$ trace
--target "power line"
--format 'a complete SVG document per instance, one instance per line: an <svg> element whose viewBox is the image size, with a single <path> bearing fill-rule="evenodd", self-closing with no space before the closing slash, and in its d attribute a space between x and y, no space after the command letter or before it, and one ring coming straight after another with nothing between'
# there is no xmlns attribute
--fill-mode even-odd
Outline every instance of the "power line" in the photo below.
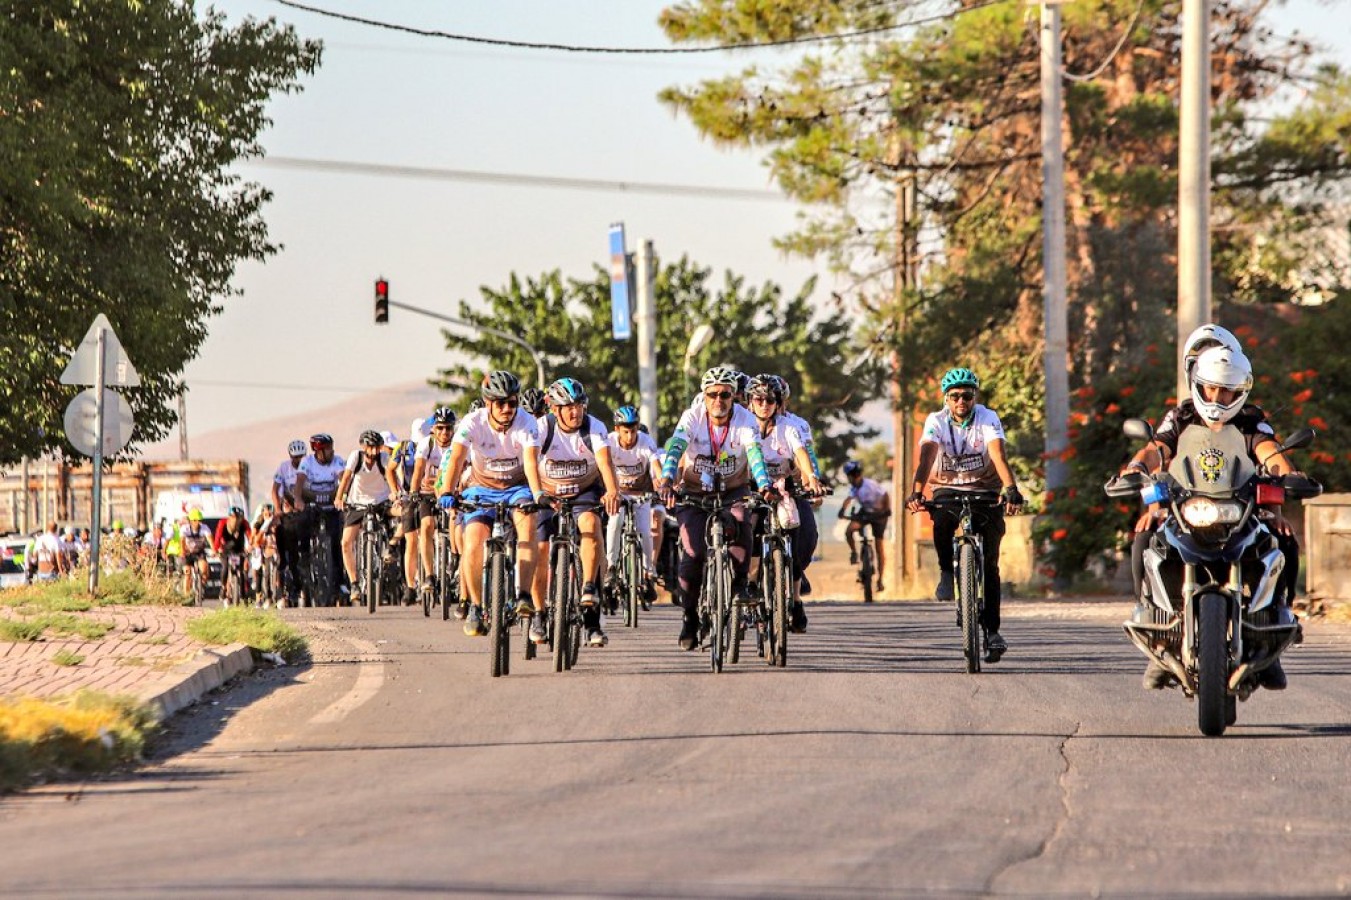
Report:
<svg viewBox="0 0 1351 900"><path fill-rule="evenodd" d="M776 47L841 40L878 34L952 19L961 14L1002 3L1009 0L989 0L947 13L933 15L884 26L826 35L815 35L771 41L739 43L699 47L631 47L591 46L494 38L421 28L345 14L289 0L273 0L282 6L347 22L420 36L472 43L527 49L606 54L655 55L693 54Z"/></svg>
<svg viewBox="0 0 1351 900"><path fill-rule="evenodd" d="M336 174L395 177L430 180L472 182L505 185L596 191L617 191L630 193L783 202L788 200L781 194L771 190L626 181L503 173L290 157L266 156L242 161L246 164L269 168L308 171Z"/></svg>
<svg viewBox="0 0 1351 900"><path fill-rule="evenodd" d="M1139 20L1144 8L1145 0L1141 0L1131 20L1124 30L1119 41L1099 66L1086 74L1074 74L1062 68L1062 76L1069 81L1081 83L1093 80L1104 71L1123 47Z"/></svg>
<svg viewBox="0 0 1351 900"><path fill-rule="evenodd" d="M413 396L423 390L422 386L394 389L368 386L354 387L272 382L254 382L205 379L188 379L188 387L217 387L316 392L361 394L365 393L395 396Z"/></svg>

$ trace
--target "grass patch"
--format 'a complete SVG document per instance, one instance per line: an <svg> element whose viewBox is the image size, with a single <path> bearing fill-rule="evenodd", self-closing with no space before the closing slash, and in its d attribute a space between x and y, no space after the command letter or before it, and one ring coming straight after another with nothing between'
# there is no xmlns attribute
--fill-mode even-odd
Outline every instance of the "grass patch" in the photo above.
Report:
<svg viewBox="0 0 1351 900"><path fill-rule="evenodd" d="M56 652L51 659L54 664L64 666L78 666L85 660L84 656L72 652L66 649L63 649Z"/></svg>
<svg viewBox="0 0 1351 900"><path fill-rule="evenodd" d="M82 619L70 613L46 613L30 619L0 620L0 639L13 642L36 641L41 639L49 629L59 636L77 635L85 640L100 640L115 627L111 623Z"/></svg>
<svg viewBox="0 0 1351 900"><path fill-rule="evenodd" d="M181 606L190 602L180 591L180 581L158 570L153 562L135 557L117 563L115 572L106 568L101 574L97 595L90 595L87 589L90 574L87 568L78 569L68 578L59 578L53 581L38 582L4 591L0 596L0 604L44 612L84 612L96 606L119 605L148 605ZM105 562L116 557L104 556Z"/></svg>
<svg viewBox="0 0 1351 900"><path fill-rule="evenodd" d="M0 700L0 792L12 791L43 778L72 774L86 774L104 771L136 761L141 757L147 737L156 728L153 711L128 697L115 697L94 692L83 692L71 698L55 701L28 699Z"/></svg>
<svg viewBox="0 0 1351 900"><path fill-rule="evenodd" d="M299 659L307 650L307 642L297 630L270 611L244 607L230 607L191 620L187 626L188 633L198 640L215 645L242 643L260 651L277 653L289 662Z"/></svg>
<svg viewBox="0 0 1351 900"><path fill-rule="evenodd" d="M17 619L19 620L0 619L0 640L11 642L31 642L38 641L46 630L46 624L38 621Z"/></svg>

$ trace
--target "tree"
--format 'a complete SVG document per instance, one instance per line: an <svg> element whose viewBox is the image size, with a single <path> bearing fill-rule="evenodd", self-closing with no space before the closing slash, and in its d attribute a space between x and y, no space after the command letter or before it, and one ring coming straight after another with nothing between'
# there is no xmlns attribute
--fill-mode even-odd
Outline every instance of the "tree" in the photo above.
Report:
<svg viewBox="0 0 1351 900"><path fill-rule="evenodd" d="M1040 468L1043 390L1041 382L1041 166L1038 38L1019 3L959 0L940 21L902 27L934 7L916 2L863 0L690 0L666 8L661 21L672 40L724 44L809 39L781 68L746 67L735 74L665 91L662 98L716 142L767 149L766 163L783 190L808 208L801 229L780 241L790 251L825 258L851 278L868 335L898 352L914 380L954 363L996 374L997 403L1024 472ZM1064 93L1072 389L1139 382L1146 364L1172 369L1174 291L1180 4L1158 0L1093 0L1064 6L1065 70L1077 74ZM1212 25L1216 306L1289 299L1298 277L1328 277L1307 270L1306 236L1329 221L1331 186L1345 181L1351 161L1351 80L1333 66L1319 66L1312 47L1272 29L1265 0L1216 0ZM900 285L896 195L910 179L917 185L925 260L921 287ZM1079 468L1075 496L1097 489L1106 473ZM1275 102L1297 89L1306 99L1271 118ZM1140 389L1128 402L1164 400ZM1096 440L1096 431L1079 428L1080 442ZM1152 364L1142 347L1157 346ZM1104 449L1080 443L1070 451Z"/></svg>
<svg viewBox="0 0 1351 900"><path fill-rule="evenodd" d="M842 314L813 318L812 280L790 298L774 283L749 288L741 278L727 271L720 288L710 286L711 272L683 258L660 269L656 279L658 398L658 432L668 434L698 388L698 374L687 376L679 371L694 323L711 322L718 328L713 342L699 357L700 370L715 362L731 363L750 373L775 372L789 379L793 392L792 409L816 426L823 465L841 464L854 442L877 433L862 426L858 413L866 398L850 373L851 362L858 354ZM632 343L611 339L609 275L598 266L590 281L566 280L556 271L523 280L513 273L503 289L480 288L484 306L478 311L462 300L456 317L521 336L544 356L549 380L566 375L580 380L588 391L591 412L608 425L613 409L625 404L638 405L636 354ZM500 367L518 373L526 384L533 382L534 362L521 347L483 332L467 336L446 331L447 347L473 361L444 369L430 383L449 391L459 404L476 395L484 371Z"/></svg>
<svg viewBox="0 0 1351 900"><path fill-rule="evenodd" d="M63 446L62 421L65 404L78 389L58 384L66 361L98 312L106 313L142 378L142 387L126 393L136 416L136 444L164 436L177 417L172 403L183 388L180 375L206 336L208 318L220 312L237 261L264 258L275 252L260 213L270 193L231 172L234 162L262 153L257 138L269 121L263 109L271 95L297 90L299 73L313 73L321 57L319 44L300 40L290 27L250 19L230 29L214 10L198 17L192 4L174 0L27 0L0 4L0 164L0 444L0 464Z"/></svg>

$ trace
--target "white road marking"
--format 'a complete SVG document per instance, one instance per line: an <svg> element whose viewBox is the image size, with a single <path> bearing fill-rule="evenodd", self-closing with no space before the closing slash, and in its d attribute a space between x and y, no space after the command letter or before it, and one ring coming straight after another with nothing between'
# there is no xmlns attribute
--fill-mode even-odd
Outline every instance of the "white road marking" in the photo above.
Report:
<svg viewBox="0 0 1351 900"><path fill-rule="evenodd" d="M354 711L376 696L384 682L384 663L378 659L361 662L355 683L351 689L309 720L311 725L333 724L341 721ZM342 636L341 639L353 646L359 654L369 657L376 657L379 651L375 643L358 638ZM325 626L323 630L334 630Z"/></svg>

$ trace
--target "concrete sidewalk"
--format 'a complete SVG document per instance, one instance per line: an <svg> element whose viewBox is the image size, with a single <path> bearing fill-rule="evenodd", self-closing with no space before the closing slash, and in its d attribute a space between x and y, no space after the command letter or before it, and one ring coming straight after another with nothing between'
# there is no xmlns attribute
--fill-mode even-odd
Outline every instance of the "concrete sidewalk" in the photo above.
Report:
<svg viewBox="0 0 1351 900"><path fill-rule="evenodd" d="M0 642L0 697L33 697L47 699L84 690L131 696L156 708L161 718L168 717L235 676L253 669L252 651L243 644L211 647L187 635L187 623L206 611L198 608L151 606L109 606L71 614L81 619L113 626L102 638L91 640L76 635L58 636L49 629L41 641ZM62 650L84 658L76 665L62 665L53 660ZM11 607L0 607L0 619L20 619Z"/></svg>

